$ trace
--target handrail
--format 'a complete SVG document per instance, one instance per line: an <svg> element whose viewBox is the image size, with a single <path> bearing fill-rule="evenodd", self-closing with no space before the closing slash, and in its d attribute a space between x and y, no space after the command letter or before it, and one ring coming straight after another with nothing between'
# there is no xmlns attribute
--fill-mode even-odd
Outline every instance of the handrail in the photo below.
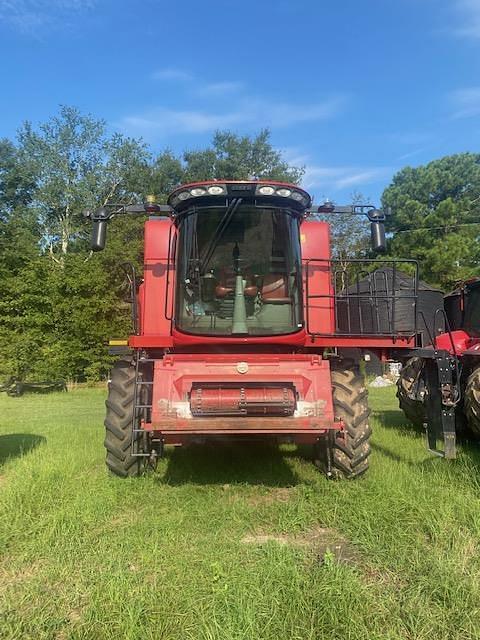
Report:
<svg viewBox="0 0 480 640"><path fill-rule="evenodd" d="M316 336L332 334L311 331L311 301L315 299L331 300L335 315L334 335L347 336L390 336L394 338L398 336L413 336L417 334L418 265L416 260L354 259L348 260L313 258L308 258L303 261L305 272L306 331ZM329 271L332 284L331 293L311 294L311 274L310 269L311 265L324 266ZM399 300L411 300L413 309L412 326L404 329L398 329L398 304ZM402 291L399 287L398 268L403 265L413 267L410 288ZM368 290L361 292L361 280L365 276ZM342 327L342 304L346 326ZM357 267L356 273L349 273L349 267ZM389 267L392 272L380 271L382 267ZM384 310L386 315L385 320L381 315Z"/></svg>
<svg viewBox="0 0 480 640"><path fill-rule="evenodd" d="M131 307L131 314L133 330L134 334L139 335L138 311L137 296L137 284L135 266L130 262L125 262L120 264L120 266L124 272L127 278L130 288L130 293L131 297L130 301Z"/></svg>

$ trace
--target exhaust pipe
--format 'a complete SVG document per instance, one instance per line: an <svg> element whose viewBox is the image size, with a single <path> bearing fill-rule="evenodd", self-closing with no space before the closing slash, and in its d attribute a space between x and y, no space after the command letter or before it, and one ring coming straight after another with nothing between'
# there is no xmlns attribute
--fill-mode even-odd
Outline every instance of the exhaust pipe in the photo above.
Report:
<svg viewBox="0 0 480 640"><path fill-rule="evenodd" d="M244 292L244 282L241 274L237 274L235 281L235 291L233 317L232 332L234 334L248 334L246 307Z"/></svg>
<svg viewBox="0 0 480 640"><path fill-rule="evenodd" d="M236 242L232 254L236 276L235 281L235 290L233 315L232 334L248 334L247 320L246 307L244 293L244 285L245 285L240 268L240 251L237 243Z"/></svg>

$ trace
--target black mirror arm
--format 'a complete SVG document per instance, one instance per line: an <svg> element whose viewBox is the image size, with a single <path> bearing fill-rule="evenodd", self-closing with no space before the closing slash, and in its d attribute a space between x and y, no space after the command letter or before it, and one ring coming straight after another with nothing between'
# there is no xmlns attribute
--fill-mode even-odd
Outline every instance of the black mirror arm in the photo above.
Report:
<svg viewBox="0 0 480 640"><path fill-rule="evenodd" d="M390 210L385 211L377 208L372 205L356 205L338 206L331 202L327 201L323 205L312 207L306 214L328 214L365 215L370 222L372 249L376 252L382 252L386 251L386 238L385 229L386 213L390 213Z"/></svg>
<svg viewBox="0 0 480 640"><path fill-rule="evenodd" d="M107 229L107 222L116 215L122 214L145 215L151 215L163 213L173 214L173 210L167 205L160 205L147 201L146 203L137 205L138 204L123 205L125 204L108 204L94 211L84 211L84 216L92 221L91 250L95 252L101 251L105 248Z"/></svg>
<svg viewBox="0 0 480 640"><path fill-rule="evenodd" d="M173 209L167 205L160 205L156 204L150 205L149 203L141 204L129 204L131 205L117 204L108 204L94 211L86 210L83 213L84 217L93 221L109 220L116 215L122 214L141 215L151 215L159 213L165 213L173 216Z"/></svg>

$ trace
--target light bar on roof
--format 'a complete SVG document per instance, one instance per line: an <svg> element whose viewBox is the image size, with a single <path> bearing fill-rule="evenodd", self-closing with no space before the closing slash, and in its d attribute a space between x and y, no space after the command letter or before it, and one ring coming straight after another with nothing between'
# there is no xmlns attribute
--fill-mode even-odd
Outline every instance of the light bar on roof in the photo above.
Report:
<svg viewBox="0 0 480 640"><path fill-rule="evenodd" d="M255 193L260 196L278 196L284 198L291 198L305 206L309 205L309 200L306 194L299 190L280 185L258 185Z"/></svg>
<svg viewBox="0 0 480 640"><path fill-rule="evenodd" d="M196 184L182 188L172 194L168 203L175 208L175 206L190 199L202 198L210 196L227 197L231 190L237 191L240 189L250 192L246 195L240 194L242 198L254 196L260 198L266 198L289 199L293 200L301 207L306 207L310 205L310 199L307 193L302 190L292 185L284 184L270 184L249 182L247 183L234 183L229 187L226 183L202 184Z"/></svg>

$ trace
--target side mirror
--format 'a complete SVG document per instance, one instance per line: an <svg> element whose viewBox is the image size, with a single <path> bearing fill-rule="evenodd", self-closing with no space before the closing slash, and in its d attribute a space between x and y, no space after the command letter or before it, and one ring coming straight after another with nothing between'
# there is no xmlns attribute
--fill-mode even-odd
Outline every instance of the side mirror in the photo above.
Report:
<svg viewBox="0 0 480 640"><path fill-rule="evenodd" d="M95 252L104 250L106 243L107 225L108 215L106 209L102 208L95 213L93 220L91 242L91 250Z"/></svg>
<svg viewBox="0 0 480 640"><path fill-rule="evenodd" d="M91 242L91 250L95 252L104 250L106 244L107 220L98 220L93 222Z"/></svg>
<svg viewBox="0 0 480 640"><path fill-rule="evenodd" d="M385 252L387 247L386 245L385 224L384 225L385 215L381 210L373 209L368 212L368 216L371 223L371 242L373 251L378 252Z"/></svg>
<svg viewBox="0 0 480 640"><path fill-rule="evenodd" d="M385 252L387 247L386 245L385 226L383 222L371 222L371 237L372 247L373 251L378 252Z"/></svg>

